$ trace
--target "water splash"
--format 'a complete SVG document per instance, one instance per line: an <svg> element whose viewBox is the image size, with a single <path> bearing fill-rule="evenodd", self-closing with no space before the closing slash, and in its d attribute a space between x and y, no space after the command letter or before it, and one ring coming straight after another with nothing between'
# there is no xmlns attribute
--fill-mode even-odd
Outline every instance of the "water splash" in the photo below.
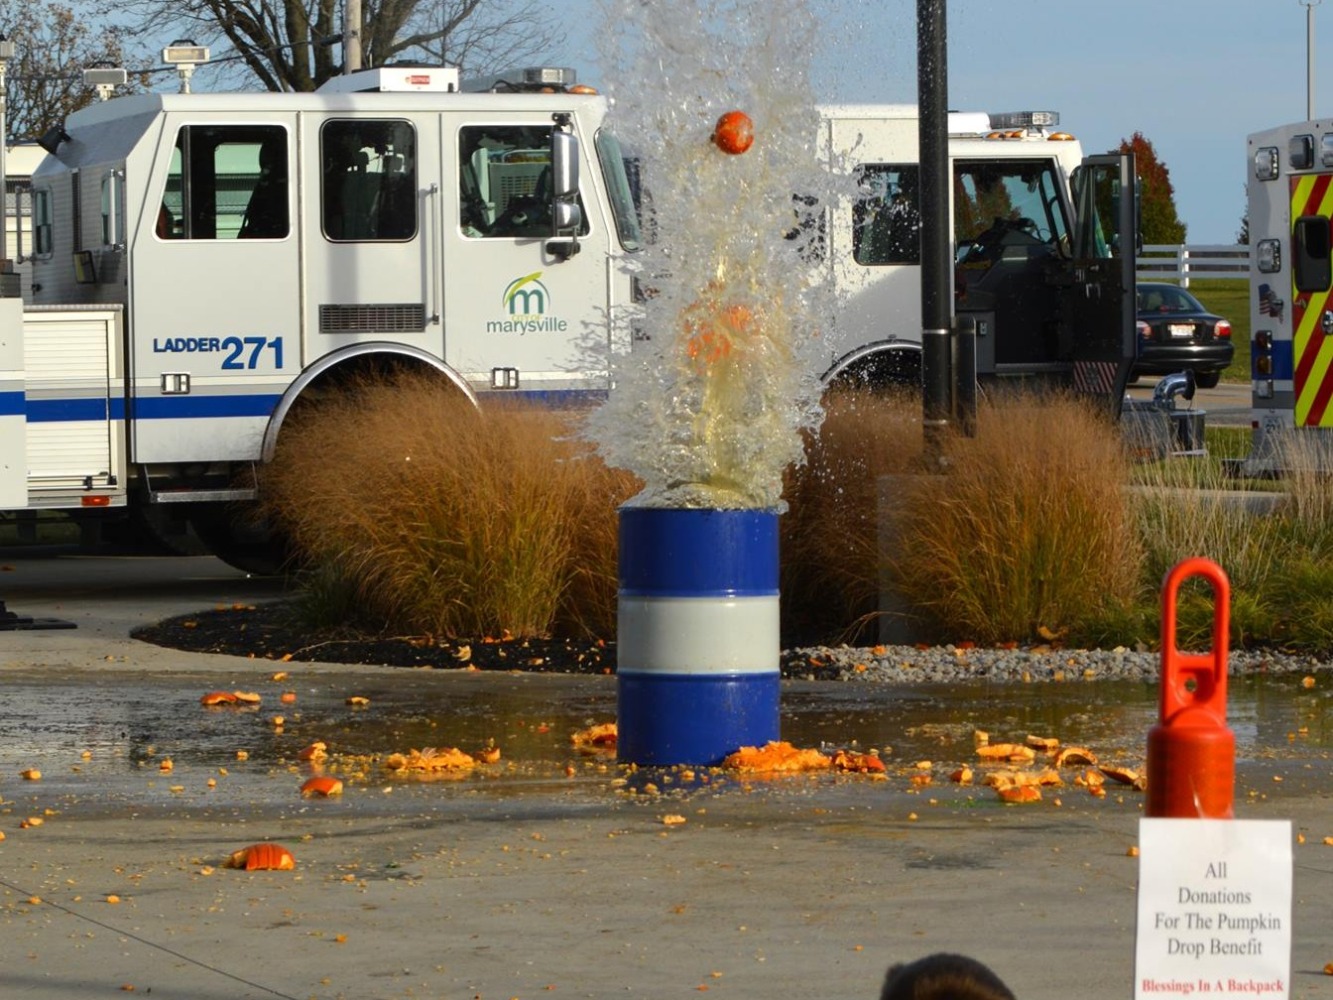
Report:
<svg viewBox="0 0 1333 1000"><path fill-rule="evenodd" d="M825 235L820 222L830 177L818 160L818 113L808 80L815 31L805 0L677 0L671 3L606 0L603 57L612 126L640 164L647 246L635 262L648 295L640 336L629 354L611 360L615 390L588 422L587 433L608 464L636 473L646 486L633 503L652 506L781 509L783 470L803 460L803 432L819 426L818 333L832 314L816 261ZM754 144L741 155L728 154L710 139L721 115L740 109L754 122Z"/></svg>

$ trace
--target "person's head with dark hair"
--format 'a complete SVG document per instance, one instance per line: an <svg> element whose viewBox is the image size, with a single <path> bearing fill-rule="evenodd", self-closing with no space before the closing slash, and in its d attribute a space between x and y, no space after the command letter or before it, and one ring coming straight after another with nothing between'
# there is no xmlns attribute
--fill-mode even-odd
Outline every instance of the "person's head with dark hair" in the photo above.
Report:
<svg viewBox="0 0 1333 1000"><path fill-rule="evenodd" d="M888 971L879 1000L1016 1000L1013 994L994 972L981 962L965 956L945 953L937 953L907 964L894 964Z"/></svg>

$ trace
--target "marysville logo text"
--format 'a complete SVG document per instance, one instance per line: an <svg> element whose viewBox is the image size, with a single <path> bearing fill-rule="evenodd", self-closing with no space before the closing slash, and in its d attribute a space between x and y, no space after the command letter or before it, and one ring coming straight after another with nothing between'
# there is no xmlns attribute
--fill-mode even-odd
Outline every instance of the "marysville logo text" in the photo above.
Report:
<svg viewBox="0 0 1333 1000"><path fill-rule="evenodd" d="M550 293L540 279L543 272L539 271L516 279L507 286L502 295L502 309L505 319L487 321L486 327L487 333L515 333L564 332L568 327L567 321L551 314L551 300Z"/></svg>

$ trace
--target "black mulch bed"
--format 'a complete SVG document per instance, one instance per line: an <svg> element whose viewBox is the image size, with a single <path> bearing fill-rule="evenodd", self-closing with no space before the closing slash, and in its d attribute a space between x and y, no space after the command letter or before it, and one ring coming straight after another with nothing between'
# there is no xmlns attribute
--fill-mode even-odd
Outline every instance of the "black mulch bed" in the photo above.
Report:
<svg viewBox="0 0 1333 1000"><path fill-rule="evenodd" d="M595 640L531 639L498 641L494 639L453 640L422 636L373 636L347 629L314 630L298 621L283 602L256 605L239 605L180 616L134 630L132 637L154 644L184 651L249 656L264 660L384 665L398 667L497 670L591 674L615 673L615 642Z"/></svg>
<svg viewBox="0 0 1333 1000"><path fill-rule="evenodd" d="M577 674L614 674L616 669L615 640L581 639L442 639L426 636L374 636L348 629L314 630L298 621L284 601L261 604L222 607L172 618L133 630L133 638L181 651L225 654L281 662L313 662L419 668L498 670ZM837 679L839 669L784 651L781 666L782 675Z"/></svg>

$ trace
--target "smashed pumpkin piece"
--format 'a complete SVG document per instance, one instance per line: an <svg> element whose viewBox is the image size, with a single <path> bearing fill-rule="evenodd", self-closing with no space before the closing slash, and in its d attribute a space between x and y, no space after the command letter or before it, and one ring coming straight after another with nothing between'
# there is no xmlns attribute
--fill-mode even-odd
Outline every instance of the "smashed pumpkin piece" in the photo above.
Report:
<svg viewBox="0 0 1333 1000"><path fill-rule="evenodd" d="M876 755L869 753L856 753L843 750L838 750L832 758L832 767L837 770L856 773L882 773L886 771L885 763Z"/></svg>
<svg viewBox="0 0 1333 1000"><path fill-rule="evenodd" d="M439 749L432 747L427 747L420 750L411 749L408 754L396 753L390 755L383 761L386 768L396 771L414 770L428 771L462 770L474 767L477 762L472 756L456 748Z"/></svg>
<svg viewBox="0 0 1333 1000"><path fill-rule="evenodd" d="M577 749L586 751L595 750L613 750L617 747L618 733L618 727L616 722L595 725L575 732L571 735L571 743Z"/></svg>
<svg viewBox="0 0 1333 1000"><path fill-rule="evenodd" d="M224 863L225 867L249 871L262 870L293 870L295 866L294 857L288 849L277 843L264 842L255 844L232 853Z"/></svg>
<svg viewBox="0 0 1333 1000"><path fill-rule="evenodd" d="M261 703L262 699L260 695L256 692L238 691L232 692L237 702L243 704L257 705Z"/></svg>
<svg viewBox="0 0 1333 1000"><path fill-rule="evenodd" d="M327 776L317 776L309 779L301 785L301 792L303 796L309 796L328 797L341 795L343 791L343 782L339 779Z"/></svg>
<svg viewBox="0 0 1333 1000"><path fill-rule="evenodd" d="M1097 759L1094 753L1089 749L1084 747L1071 746L1060 749L1055 756L1054 762L1057 767L1066 766L1089 765L1097 765Z"/></svg>
<svg viewBox="0 0 1333 1000"><path fill-rule="evenodd" d="M832 762L830 758L817 750L797 748L787 741L771 741L762 747L742 747L724 759L722 767L749 772L791 772L826 769L830 767Z"/></svg>
<svg viewBox="0 0 1333 1000"><path fill-rule="evenodd" d="M983 779L983 784L997 788L1054 785L1058 785L1062 783L1058 774L1053 770L1048 769L1041 772L1005 770L988 773Z"/></svg>
<svg viewBox="0 0 1333 1000"><path fill-rule="evenodd" d="M234 693L226 691L213 691L204 694L200 700L201 705L208 707L227 705L234 705L238 702Z"/></svg>
<svg viewBox="0 0 1333 1000"><path fill-rule="evenodd" d="M494 764L500 761L501 757L501 751L499 747L493 746L488 746L478 751L473 755L479 763L486 764Z"/></svg>
<svg viewBox="0 0 1333 1000"><path fill-rule="evenodd" d="M36 768L28 768L20 771L20 775L24 780L31 781L37 781L42 779L42 772Z"/></svg>
<svg viewBox="0 0 1333 1000"><path fill-rule="evenodd" d="M1035 751L1026 746L1012 743L1003 743L1001 744L987 744L976 748L977 755L985 759L996 760L1000 759L1018 761L1029 761L1035 759Z"/></svg>
<svg viewBox="0 0 1333 1000"><path fill-rule="evenodd" d="M1058 738L1048 737L1044 737L1028 734L1025 741L1026 745L1038 750L1056 750L1059 746L1059 742Z"/></svg>
<svg viewBox="0 0 1333 1000"><path fill-rule="evenodd" d="M974 773L970 767L964 765L954 770L950 775L950 780L959 784L969 784L973 781Z"/></svg>
<svg viewBox="0 0 1333 1000"><path fill-rule="evenodd" d="M298 758L303 761L323 761L327 756L327 744L322 741L316 741L301 750L298 754Z"/></svg>
<svg viewBox="0 0 1333 1000"><path fill-rule="evenodd" d="M1139 790L1146 788L1146 780L1138 771L1128 768L1107 765L1099 767L1100 772L1110 779L1119 783L1129 785Z"/></svg>
<svg viewBox="0 0 1333 1000"><path fill-rule="evenodd" d="M1040 801L1042 797L1040 789L1036 784L1022 784L997 788L997 794L1001 800L1010 803L1027 803Z"/></svg>

